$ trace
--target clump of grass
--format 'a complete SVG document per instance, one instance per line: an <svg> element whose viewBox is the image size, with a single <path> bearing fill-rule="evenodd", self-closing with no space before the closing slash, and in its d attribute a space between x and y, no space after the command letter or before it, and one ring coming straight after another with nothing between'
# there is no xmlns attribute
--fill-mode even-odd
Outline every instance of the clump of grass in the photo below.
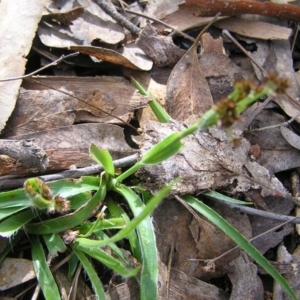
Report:
<svg viewBox="0 0 300 300"><path fill-rule="evenodd" d="M140 285L142 299L157 299L158 269L158 258L154 230L150 215L178 180L170 183L144 204L139 194L122 182L145 165L157 164L171 157L180 151L183 146L182 139L198 130L218 124L228 127L234 122L240 119L240 114L250 105L262 97L284 90L287 86L286 81L272 74L263 85L255 87L250 81L238 82L231 94L209 110L194 124L182 131L173 133L155 145L136 164L117 177L112 159L108 151L99 149L93 144L90 148L90 154L96 162L103 166L104 170L99 176L84 176L77 180L60 180L46 184L38 178L29 179L25 183L24 188L0 193L0 236L10 237L10 243L0 255L1 262L21 238L28 237L31 243L32 257L38 281L46 299L60 299L60 294L46 259L48 254L56 255L65 252L70 254L69 265L69 277L73 276L80 261L89 278L96 296L100 299L105 299L105 292L101 281L89 258L97 260L124 277L135 276ZM184 196L183 199L192 207L221 229L272 276L278 281L292 298L296 299L294 292L272 265L235 229L220 216L200 201L192 196ZM117 242L124 238L128 239L132 254L139 263L133 265L127 260ZM151 106L161 122L168 122L170 118L153 97ZM120 207L114 196L116 193L123 197L134 217L130 220L127 213ZM134 81L142 94L150 96L138 83ZM117 231L113 236L107 236L107 230Z"/></svg>

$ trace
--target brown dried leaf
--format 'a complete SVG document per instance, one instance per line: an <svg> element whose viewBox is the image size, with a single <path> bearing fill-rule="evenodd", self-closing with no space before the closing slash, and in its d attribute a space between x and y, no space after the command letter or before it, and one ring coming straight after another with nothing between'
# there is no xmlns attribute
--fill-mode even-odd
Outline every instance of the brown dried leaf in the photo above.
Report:
<svg viewBox="0 0 300 300"><path fill-rule="evenodd" d="M81 17L84 12L84 8L80 6L67 11L59 13L53 13L43 16L43 20L47 20L54 21L67 26L73 24L72 21L73 21L78 18Z"/></svg>
<svg viewBox="0 0 300 300"><path fill-rule="evenodd" d="M265 40L288 40L292 32L292 29L264 22L238 18L228 18L230 19L220 20L213 25L222 29L226 29L232 32L251 38L255 38Z"/></svg>
<svg viewBox="0 0 300 300"><path fill-rule="evenodd" d="M98 47L86 46L70 46L70 50L78 51L81 53L93 56L99 59L115 64L121 65L130 69L147 71L151 70L153 63L145 54L142 50L135 45L128 45L123 47L121 51L119 52L110 49Z"/></svg>
<svg viewBox="0 0 300 300"><path fill-rule="evenodd" d="M198 43L197 40L193 45L180 60L173 69L170 76L167 84L166 105L167 112L175 119L179 121L188 120L186 121L192 122L200 117L200 115L210 108L212 106L213 102L212 96L208 85L200 67L197 53Z"/></svg>
<svg viewBox="0 0 300 300"><path fill-rule="evenodd" d="M197 6L188 6L184 3L182 3L178 6L178 10L175 11L164 17L162 20L171 26L175 27L178 31L184 31L191 28L200 27L209 23L212 19L212 17L199 17L195 15L199 9ZM159 30L164 30L165 28L164 26L159 23L154 23L154 25L153 26Z"/></svg>
<svg viewBox="0 0 300 300"><path fill-rule="evenodd" d="M214 103L226 97L232 92L234 84L236 81L242 78L241 71L239 67L225 54L225 50L223 47L223 41L221 37L215 39L208 33L204 33L201 38L202 46L201 50L200 65L203 74L204 74L210 89L213 99Z"/></svg>
<svg viewBox="0 0 300 300"><path fill-rule="evenodd" d="M84 102L78 100L61 92L46 88L39 84L24 81L24 88L20 90L19 98L15 109L5 129L5 136L19 135L71 125L76 121L110 122L117 123L122 122L104 112L107 112L122 119L125 122L129 121L135 110L144 106L148 103L149 99L140 95L132 84L123 78L117 77L95 77L91 78L87 77L62 77L56 76L52 77L37 78L40 82L78 97L86 101Z"/></svg>

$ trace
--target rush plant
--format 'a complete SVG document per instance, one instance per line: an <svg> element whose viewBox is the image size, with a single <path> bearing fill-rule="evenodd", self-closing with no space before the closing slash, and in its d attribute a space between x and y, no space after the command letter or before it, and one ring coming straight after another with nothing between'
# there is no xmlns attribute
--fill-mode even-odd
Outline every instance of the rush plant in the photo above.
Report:
<svg viewBox="0 0 300 300"><path fill-rule="evenodd" d="M183 148L183 138L199 130L218 124L227 127L240 118L240 113L263 96L282 91L288 83L273 75L260 87L254 87L251 82L246 81L237 83L233 92L225 99L209 110L194 124L182 131L173 133L150 149L137 163L120 175L116 174L111 156L107 150L101 150L94 145L90 146L90 154L95 161L104 167L104 171L98 176L84 176L77 180L65 179L47 183L37 178L28 179L24 184L24 188L0 193L0 236L10 237L10 243L0 255L1 262L22 238L31 243L31 255L37 278L46 299L60 299L60 293L46 259L50 254L54 256L63 253L68 259L70 279L74 274L77 266L81 264L89 278L97 299L106 299L102 282L93 265L93 260L100 262L123 277L135 276L140 285L140 299L157 299L158 269L158 257L154 229L150 214L171 189L173 184L181 179L176 180L165 187L144 204L141 195L122 182L145 165L157 164L173 156ZM192 196L181 197L194 209L203 215L222 230L282 285L292 298L296 299L295 294L283 278L261 254L235 229L206 205ZM152 106L161 121L167 122L170 118L153 98ZM127 259L118 241L128 239L130 250L135 263ZM121 197L126 203L128 210L126 211L118 205ZM136 82L138 90L147 96L148 93Z"/></svg>

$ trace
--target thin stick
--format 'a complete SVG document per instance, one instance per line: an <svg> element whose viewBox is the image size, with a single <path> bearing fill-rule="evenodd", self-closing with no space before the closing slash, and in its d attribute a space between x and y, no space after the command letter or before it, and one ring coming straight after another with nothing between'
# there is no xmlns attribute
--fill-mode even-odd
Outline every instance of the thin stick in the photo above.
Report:
<svg viewBox="0 0 300 300"><path fill-rule="evenodd" d="M294 117L287 121L282 123L270 126L263 127L261 128L257 128L249 130L246 130L246 132L256 132L265 130L270 129L272 129L278 127L285 126L287 127L289 125L299 117L300 117L300 114L295 117Z"/></svg>
<svg viewBox="0 0 300 300"><path fill-rule="evenodd" d="M127 29L133 34L137 36L140 34L141 30L140 28L135 25L118 12L117 11L113 5L105 0L94 0L101 8L104 11L121 25Z"/></svg>
<svg viewBox="0 0 300 300"><path fill-rule="evenodd" d="M195 38L192 37L188 35L183 32L178 30L174 27L162 21L144 14L142 13L137 12L126 9L125 8L125 12L131 14L139 16L150 20L158 23L166 27L171 29L176 33L179 35L180 35L193 42L195 42ZM120 10L120 8L115 8L118 10Z"/></svg>
<svg viewBox="0 0 300 300"><path fill-rule="evenodd" d="M6 79L0 79L0 82L3 82L16 80L28 78L40 72L41 71L46 69L52 66L54 66L61 62L62 61L68 58L74 57L80 54L78 53L80 52L76 52L65 56L66 55L63 55L58 59L47 65L29 74L24 75L24 76L8 78Z"/></svg>
<svg viewBox="0 0 300 300"><path fill-rule="evenodd" d="M67 178L77 178L82 176L100 173L104 169L99 165L93 165L91 166L74 170L69 170L63 171L59 173L40 176L42 180L47 182ZM23 185L27 178L17 178L15 179L10 176L3 176L0 180L0 190L16 188L23 186ZM131 166L136 163L138 158L138 154L135 154L116 160L113 162L115 167L118 168Z"/></svg>

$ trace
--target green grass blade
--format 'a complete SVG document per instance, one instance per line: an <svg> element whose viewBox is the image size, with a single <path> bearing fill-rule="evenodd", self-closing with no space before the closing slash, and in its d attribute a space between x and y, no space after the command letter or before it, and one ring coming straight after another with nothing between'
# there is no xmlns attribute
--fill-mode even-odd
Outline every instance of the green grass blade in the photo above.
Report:
<svg viewBox="0 0 300 300"><path fill-rule="evenodd" d="M60 294L57 286L52 274L46 261L45 254L42 246L37 236L33 236L31 240L32 246L32 256L33 264L37 278L42 290L46 300L61 299Z"/></svg>
<svg viewBox="0 0 300 300"><path fill-rule="evenodd" d="M171 189L173 184L178 181L173 181L173 182L159 191L156 196L149 200L146 207L141 201L135 193L131 191L128 187L119 184L113 189L130 201L130 207L136 217L123 229L111 238L105 240L99 241L81 238L77 238L75 244L83 245L86 247L98 247L114 243L128 236L128 234L137 227L137 228L142 256L141 291L141 300L157 299L157 289L158 267L158 262L156 244L153 225L149 216Z"/></svg>
<svg viewBox="0 0 300 300"><path fill-rule="evenodd" d="M114 199L111 198L109 196L107 200L106 198L106 204L111 215L115 217L122 217L125 222L127 227L130 222L130 219L127 214L119 204L112 200ZM128 235L128 239L130 244L131 250L133 256L140 261L142 260L141 252L140 250L138 238L135 230L132 230Z"/></svg>
<svg viewBox="0 0 300 300"><path fill-rule="evenodd" d="M208 197L214 198L222 201L226 201L230 203L241 205L253 205L253 203L251 202L242 201L231 198L215 191L209 191L205 192L201 195L204 195Z"/></svg>
<svg viewBox="0 0 300 300"><path fill-rule="evenodd" d="M115 169L114 167L112 158L108 150L103 150L99 149L96 145L92 144L91 143L90 149L90 153L93 159L100 165L102 165L105 171L110 177L114 177L115 175Z"/></svg>
<svg viewBox="0 0 300 300"><path fill-rule="evenodd" d="M20 211L21 211L25 209L22 205L22 207L16 207L2 208L0 211L0 221L6 218L15 214Z"/></svg>
<svg viewBox="0 0 300 300"><path fill-rule="evenodd" d="M58 233L70 229L83 223L87 219L88 219L93 210L99 205L101 201L103 201L106 195L106 184L102 183L95 194L88 203L72 213L59 217L41 222L32 224L28 224L25 228L28 233L35 234L47 234Z"/></svg>
<svg viewBox="0 0 300 300"><path fill-rule="evenodd" d="M132 269L131 267L127 267L124 263L117 259L111 256L103 250L100 248L91 248L88 246L86 247L82 244L78 245L77 243L77 249L94 258L106 265L108 267L116 272L122 276L127 277L129 277L137 275L139 268Z"/></svg>
<svg viewBox="0 0 300 300"><path fill-rule="evenodd" d="M5 220L0 223L0 236L6 237L10 237L12 235L22 227L34 218L35 216L34 212L30 209L28 209L11 216L11 217Z"/></svg>
<svg viewBox="0 0 300 300"><path fill-rule="evenodd" d="M143 88L139 82L132 77L131 78L131 79L134 84L141 94L142 95L150 97L153 100L149 102L149 105L159 122L164 123L168 123L171 117L168 114L165 110L156 100L152 95Z"/></svg>
<svg viewBox="0 0 300 300"><path fill-rule="evenodd" d="M182 197L188 204L205 217L232 239L235 243L257 262L257 263L277 281L294 300L298 300L295 294L284 278L281 275L269 262L247 239L218 214L213 210L202 202L195 198L187 195Z"/></svg>
<svg viewBox="0 0 300 300"><path fill-rule="evenodd" d="M101 284L100 278L99 280L100 275L98 275L89 261L83 252L79 250L74 247L74 251L76 255L82 264L91 282L93 289L98 300L104 300L106 299L105 294L102 283ZM55 299L61 299L59 298L52 298Z"/></svg>
<svg viewBox="0 0 300 300"><path fill-rule="evenodd" d="M24 189L16 189L18 190L14 190L0 193L0 209L7 208L14 208L12 207L24 208L29 207L31 204L29 200L29 199L25 193Z"/></svg>
<svg viewBox="0 0 300 300"><path fill-rule="evenodd" d="M59 234L51 234L47 235L43 235L43 238L48 249L52 256L57 256L59 252L61 253L65 252L67 248L61 237L60 238Z"/></svg>

